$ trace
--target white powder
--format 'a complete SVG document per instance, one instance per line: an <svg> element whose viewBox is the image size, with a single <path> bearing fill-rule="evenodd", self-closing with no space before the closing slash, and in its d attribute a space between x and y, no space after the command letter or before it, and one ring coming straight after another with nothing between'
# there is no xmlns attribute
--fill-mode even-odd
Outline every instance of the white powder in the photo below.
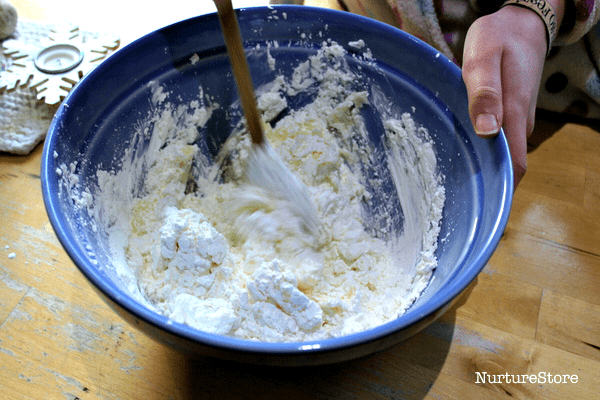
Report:
<svg viewBox="0 0 600 400"><path fill-rule="evenodd" d="M244 173L252 144L245 129L233 131L215 162L195 146L199 128L205 125L218 105L205 105L201 100L178 108L169 103L167 90L151 83L156 113L139 126L136 136L149 138L148 150L142 157L133 157L133 148L124 156L120 172L98 171L99 188L92 206L86 191L73 189L78 183L65 165L59 171L67 190L77 192L77 204L90 210L107 232L118 275L135 298L169 318L207 332L260 341L300 341L340 336L369 329L397 318L416 300L428 283L436 263L435 253L445 195L437 168L434 147L425 129L417 127L408 113L391 117L387 111L383 147L370 144L360 108L390 103L369 100L374 92L352 88L360 77L345 66L345 49L332 42L307 61L299 64L291 77L281 76L259 89L259 106L263 111L265 134L281 159L308 188L320 220L317 236L304 230L292 203L247 183ZM289 110L285 97L307 92L315 98L299 110ZM197 190L185 190L193 177ZM280 120L272 127L268 122L279 116ZM144 177L143 189L138 189L138 180Z"/></svg>

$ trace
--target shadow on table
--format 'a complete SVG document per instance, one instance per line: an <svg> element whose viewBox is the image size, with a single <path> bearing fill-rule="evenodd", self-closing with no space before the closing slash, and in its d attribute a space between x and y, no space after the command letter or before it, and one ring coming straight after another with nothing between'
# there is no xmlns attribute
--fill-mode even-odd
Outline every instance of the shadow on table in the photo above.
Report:
<svg viewBox="0 0 600 400"><path fill-rule="evenodd" d="M355 360L337 364L314 367L267 367L241 364L208 358L186 360L186 368L182 368L188 375L186 379L188 386L187 394L189 399L217 398L223 399L423 399L428 394L446 361L454 333L454 326L457 308L466 301L475 281L441 319L435 322L423 331L401 343L381 352Z"/></svg>
<svg viewBox="0 0 600 400"><path fill-rule="evenodd" d="M569 123L572 123L585 126L600 134L600 120L595 120L566 113L559 113L542 110L536 110L536 120L533 132L527 141L528 148L528 152L531 152L535 150L542 144L549 139L565 125Z"/></svg>

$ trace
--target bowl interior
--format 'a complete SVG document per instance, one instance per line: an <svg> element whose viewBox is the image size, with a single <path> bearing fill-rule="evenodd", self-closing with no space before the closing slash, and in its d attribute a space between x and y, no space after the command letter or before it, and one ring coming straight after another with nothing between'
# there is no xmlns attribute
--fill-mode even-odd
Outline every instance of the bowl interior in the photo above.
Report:
<svg viewBox="0 0 600 400"><path fill-rule="evenodd" d="M506 224L512 198L512 173L507 144L503 134L492 140L477 139L469 122L465 89L458 69L452 62L424 43L389 26L351 14L307 7L283 6L272 8L253 8L241 10L238 15L246 47L253 48L248 60L256 87L271 81L280 73L288 74L300 61L308 58L329 38L348 49L348 63L380 87L385 98L394 100L390 107L410 112L417 124L426 127L435 143L440 171L445 176L446 200L437 253L438 265L429 287L405 315L386 325L349 337L324 340L317 348L321 349L348 346L385 335L413 324L447 304L461 292L480 272L496 247ZM57 113L47 136L42 164L43 194L50 219L61 242L76 264L100 291L138 317L176 334L222 346L231 346L250 351L294 352L302 348L295 344L268 344L237 340L203 333L182 325L172 323L134 301L117 279L108 251L106 234L85 212L74 207L69 191L55 171L62 165L71 166L86 186L95 187L98 167L107 170L117 166L138 122L150 107L150 81L155 81L171 90L168 100L173 103L186 103L198 97L199 87L222 106L237 102L237 95L218 21L215 15L206 15L181 22L152 33L121 49L84 78L64 101ZM226 119L224 106L218 118L212 117L206 129L215 132L229 132L236 119ZM362 111L373 140L378 141L381 134L381 122L370 108ZM352 56L356 50L347 44L361 38L375 60L369 62ZM222 134L206 145L206 152L215 153L227 137ZM311 100L304 95L289 100L292 108ZM276 60L275 72L265 67L269 56ZM189 62L196 53L198 62Z"/></svg>

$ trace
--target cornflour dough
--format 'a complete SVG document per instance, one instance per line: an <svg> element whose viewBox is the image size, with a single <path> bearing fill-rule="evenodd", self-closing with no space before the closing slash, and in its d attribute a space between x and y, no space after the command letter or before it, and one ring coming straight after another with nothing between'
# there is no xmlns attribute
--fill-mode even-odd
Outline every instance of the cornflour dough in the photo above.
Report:
<svg viewBox="0 0 600 400"><path fill-rule="evenodd" d="M387 109L391 101L372 101L372 88L356 88L361 72L347 68L345 48L333 42L325 42L321 50L304 62L299 63L291 76L279 76L272 82L257 89L267 138L279 157L307 187L320 221L318 233L307 232L293 204L281 197L249 184L244 171L253 150L249 135L241 123L232 133L215 160L197 146L199 127L205 126L219 105L209 103L202 91L195 102L178 106L170 103L168 89L151 82L155 113L139 124L135 140L146 137L149 149L141 156L129 148L118 171L99 171L95 199L87 195L83 204L107 233L115 267L123 283L137 300L176 322L186 324L203 331L238 338L270 342L317 340L360 332L396 319L416 300L428 284L437 262L435 254L445 198L443 177L439 174L434 146L426 129L417 125L408 113L384 116L381 146L372 145L360 110L366 106ZM302 108L291 110L286 97L308 92L315 98ZM62 166L59 172L69 182L69 166Z"/></svg>

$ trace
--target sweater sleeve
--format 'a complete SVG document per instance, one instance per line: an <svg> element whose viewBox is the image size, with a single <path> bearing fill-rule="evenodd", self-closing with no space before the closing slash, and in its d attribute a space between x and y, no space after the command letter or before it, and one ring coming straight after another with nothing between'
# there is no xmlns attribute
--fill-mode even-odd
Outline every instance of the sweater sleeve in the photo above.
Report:
<svg viewBox="0 0 600 400"><path fill-rule="evenodd" d="M597 25L600 19L600 0L567 0L565 14L562 25L557 38L554 44L556 46L562 46L574 43L578 41Z"/></svg>
<svg viewBox="0 0 600 400"><path fill-rule="evenodd" d="M387 0L395 15L401 28L405 31L421 39L437 49L452 60L454 58L448 42L442 30L438 16L438 12L443 9L442 1L436 0Z"/></svg>

